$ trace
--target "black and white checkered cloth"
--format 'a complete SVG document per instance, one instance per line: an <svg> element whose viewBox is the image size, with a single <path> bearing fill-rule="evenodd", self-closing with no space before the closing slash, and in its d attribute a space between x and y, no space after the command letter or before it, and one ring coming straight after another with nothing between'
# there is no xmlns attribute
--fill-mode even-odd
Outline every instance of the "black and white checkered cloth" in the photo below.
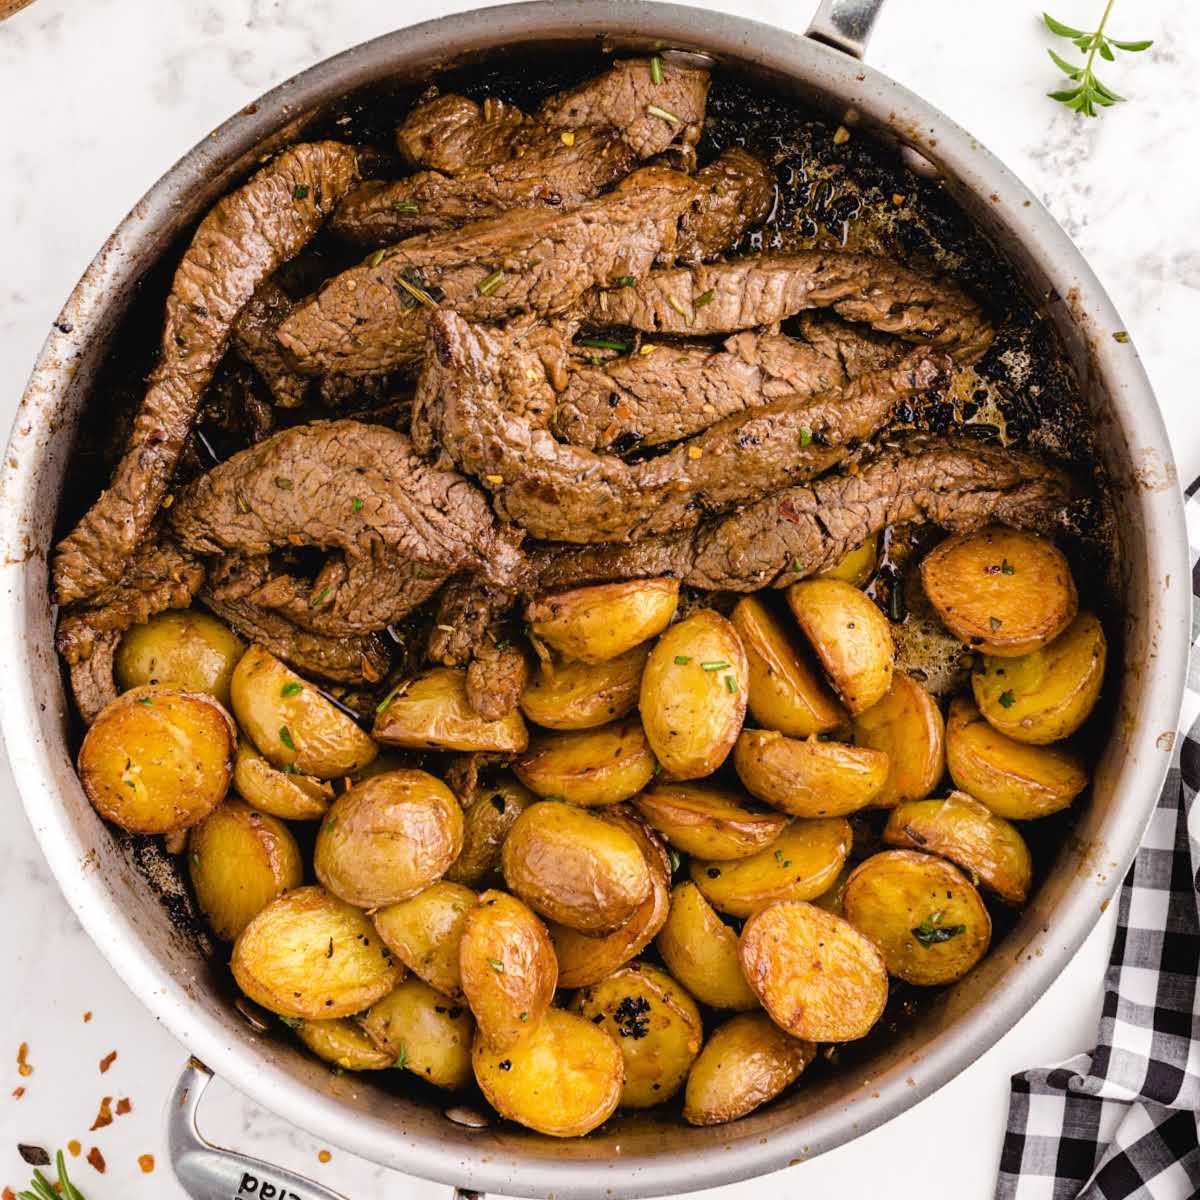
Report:
<svg viewBox="0 0 1200 1200"><path fill-rule="evenodd" d="M1052 1068L1031 1070L1015 1076L995 1200L1192 1200L1200 1195L1200 908L1197 869L1200 864L1200 806L1194 803L1200 784L1200 500L1199 481L1189 490L1187 511L1194 598L1191 662L1176 757L1140 849L1121 890L1117 929L1105 982L1105 996L1096 1049Z"/></svg>

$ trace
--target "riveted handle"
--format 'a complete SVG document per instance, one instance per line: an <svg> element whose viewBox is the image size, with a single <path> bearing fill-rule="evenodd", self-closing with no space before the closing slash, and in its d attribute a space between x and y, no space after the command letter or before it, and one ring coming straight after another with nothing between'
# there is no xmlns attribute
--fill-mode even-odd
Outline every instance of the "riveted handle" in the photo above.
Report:
<svg viewBox="0 0 1200 1200"><path fill-rule="evenodd" d="M822 0L806 32L808 36L857 58L863 57L876 20L885 0Z"/></svg>

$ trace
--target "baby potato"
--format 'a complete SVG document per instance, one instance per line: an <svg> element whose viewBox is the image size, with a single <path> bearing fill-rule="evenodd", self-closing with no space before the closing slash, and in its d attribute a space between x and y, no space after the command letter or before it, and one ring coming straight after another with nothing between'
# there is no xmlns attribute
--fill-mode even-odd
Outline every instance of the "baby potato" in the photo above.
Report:
<svg viewBox="0 0 1200 1200"><path fill-rule="evenodd" d="M122 691L145 685L166 685L183 691L210 694L226 707L230 707L230 683L234 669L245 649L245 643L227 627L207 613L191 609L160 612L145 623L132 626L122 636L114 657L114 673L118 688Z"/></svg>
<svg viewBox="0 0 1200 1200"><path fill-rule="evenodd" d="M758 1000L746 980L741 967L737 933L722 921L694 883L681 882L672 889L669 914L656 940L656 947L671 973L699 1000L710 1007L720 1009L749 1010L758 1007Z"/></svg>
<svg viewBox="0 0 1200 1200"><path fill-rule="evenodd" d="M1070 736L1087 720L1099 697L1106 663L1106 639L1097 617L1082 610L1064 633L1045 646L1018 658L985 657L972 676L973 693L982 715L995 729L1020 742L1043 746Z"/></svg>
<svg viewBox="0 0 1200 1200"><path fill-rule="evenodd" d="M333 786L326 781L299 774L277 770L243 738L238 741L233 774L233 787L253 807L278 818L298 821L318 819L326 813L335 796Z"/></svg>
<svg viewBox="0 0 1200 1200"><path fill-rule="evenodd" d="M79 776L91 804L101 816L128 831L145 834L164 834L192 827L209 815L226 796L233 769L237 730L225 709L211 696L165 688L143 687L121 694L101 711L85 736L78 757Z"/></svg>
<svg viewBox="0 0 1200 1200"><path fill-rule="evenodd" d="M1040 818L1066 808L1087 785L1088 775L1078 755L1063 747L1026 745L992 728L969 697L958 697L951 703L946 732L946 755L948 768L956 786L987 806L993 813L1013 821Z"/></svg>
<svg viewBox="0 0 1200 1200"><path fill-rule="evenodd" d="M373 1005L359 1021L375 1047L392 1056L392 1064L446 1090L460 1090L471 1080L470 1049L474 1024L470 1015L463 1006L448 1006L444 997L418 978L409 977Z"/></svg>
<svg viewBox="0 0 1200 1200"><path fill-rule="evenodd" d="M742 725L746 707L747 659L736 630L723 616L711 609L700 609L668 630L652 648L642 679L640 701L643 725L652 750L670 778L681 780L697 779L712 773L726 758Z"/></svg>
<svg viewBox="0 0 1200 1200"><path fill-rule="evenodd" d="M814 579L839 579L855 587L861 587L870 579L876 568L878 552L878 535L873 534L845 554L841 560L832 567L815 574Z"/></svg>
<svg viewBox="0 0 1200 1200"><path fill-rule="evenodd" d="M815 1055L816 1045L788 1036L765 1013L748 1013L729 1018L711 1034L693 1065L687 1080L683 1109L684 1120L694 1125L721 1124L744 1116L775 1097L799 1077Z"/></svg>
<svg viewBox="0 0 1200 1200"><path fill-rule="evenodd" d="M741 599L733 609L731 620L742 642L747 658L747 700L750 713L761 726L795 737L806 737L840 729L848 725L848 714L825 682L806 651L759 596L751 595Z"/></svg>
<svg viewBox="0 0 1200 1200"><path fill-rule="evenodd" d="M374 927L385 945L414 974L436 990L453 999L463 998L459 960L459 947L467 915L477 903L476 894L467 887L442 880L431 885L410 899L383 908L373 914Z"/></svg>
<svg viewBox="0 0 1200 1200"><path fill-rule="evenodd" d="M1078 607L1077 593L1066 558L1052 542L1033 533L1002 526L992 526L948 538L932 550L921 563L921 576L927 596L944 624L959 640L988 655L1009 657L1023 655L1055 638L1072 622Z"/></svg>
<svg viewBox="0 0 1200 1200"><path fill-rule="evenodd" d="M300 773L323 779L339 778L361 769L375 757L379 748L357 724L317 691L315 687L262 648L253 644L238 662L231 680L232 707L240 725L259 752L276 768L293 768Z"/></svg>
<svg viewBox="0 0 1200 1200"><path fill-rule="evenodd" d="M633 804L645 819L677 849L703 859L728 860L747 857L775 840L788 823L788 817L776 812L756 810L746 807L745 798L735 792L709 785L662 783L634 798Z"/></svg>
<svg viewBox="0 0 1200 1200"><path fill-rule="evenodd" d="M836 579L806 579L787 588L787 600L799 625L813 646L826 674L851 715L857 715L878 702L891 686L895 649L888 620L874 603L860 591L844 581Z"/></svg>
<svg viewBox="0 0 1200 1200"><path fill-rule="evenodd" d="M345 1070L358 1071L387 1069L396 1065L394 1056L377 1048L358 1024L346 1017L330 1020L297 1021L293 1027L298 1038L317 1056Z"/></svg>
<svg viewBox="0 0 1200 1200"><path fill-rule="evenodd" d="M640 721L636 715L598 729L536 734L527 751L513 765L514 772L527 787L542 798L554 797L584 807L597 807L620 802L638 793L653 777L656 765Z"/></svg>
<svg viewBox="0 0 1200 1200"><path fill-rule="evenodd" d="M373 736L385 745L416 749L516 753L524 751L528 743L528 735L521 713L515 710L499 720L487 720L474 711L467 698L466 671L439 666L429 669L385 700L375 719Z"/></svg>
<svg viewBox="0 0 1200 1200"><path fill-rule="evenodd" d="M785 813L805 817L843 816L867 806L876 798L888 778L889 755L879 750L830 741L790 739L774 731L743 730L734 748L734 763L741 781L753 795Z"/></svg>
<svg viewBox="0 0 1200 1200"><path fill-rule="evenodd" d="M332 806L317 835L313 858L314 874L327 889L347 902L366 908L384 907L411 898L440 878L459 854L464 840L464 820L458 800L444 783L424 771L404 769L369 778L345 791Z"/></svg>
<svg viewBox="0 0 1200 1200"><path fill-rule="evenodd" d="M693 859L689 868L690 877L709 902L720 911L736 917L746 917L766 905L781 899L811 900L823 893L837 875L848 855L852 842L851 828L843 818L795 819L770 846L753 855L733 862L715 862Z"/></svg>
<svg viewBox="0 0 1200 1200"><path fill-rule="evenodd" d="M256 811L237 799L229 799L188 832L189 873L197 901L215 934L224 941L234 941L254 916L281 894L299 886L304 876L303 862L297 843L287 827L271 816Z"/></svg>
<svg viewBox="0 0 1200 1200"><path fill-rule="evenodd" d="M545 1016L557 987L557 959L545 926L525 904L504 892L491 889L480 896L478 904L468 912L459 949L463 989L478 1027L478 1034L492 1050L507 1050Z"/></svg>
<svg viewBox="0 0 1200 1200"><path fill-rule="evenodd" d="M639 844L629 832L573 806L553 801L543 801L527 807L510 830L502 850L502 869L509 888L541 915L581 932L599 935L614 932L629 920L651 893L651 873Z"/></svg>
<svg viewBox="0 0 1200 1200"><path fill-rule="evenodd" d="M472 1056L475 1077L485 1098L501 1116L554 1138L581 1136L596 1128L616 1110L624 1083L624 1060L614 1040L587 1019L559 1008L551 1008L528 1035L506 1051L492 1050L482 1036L475 1037Z"/></svg>
<svg viewBox="0 0 1200 1200"><path fill-rule="evenodd" d="M567 658L594 664L611 660L661 633L673 619L678 603L679 581L671 578L655 578L583 587L540 597L527 605L526 616L535 637Z"/></svg>
<svg viewBox="0 0 1200 1200"><path fill-rule="evenodd" d="M361 1012L390 991L404 975L403 965L392 959L366 915L317 886L306 886L289 891L265 907L244 929L234 945L231 966L236 983L250 999L282 1017L329 1020Z"/></svg>
<svg viewBox="0 0 1200 1200"><path fill-rule="evenodd" d="M591 729L624 717L637 706L641 678L650 647L643 643L614 658L601 663L561 662L553 664L541 663L530 679L521 695L520 706L526 718L543 727L558 730Z"/></svg>
<svg viewBox="0 0 1200 1200"><path fill-rule="evenodd" d="M860 864L851 875L842 894L845 918L880 948L890 974L920 987L947 984L962 978L985 954L991 937L991 919L976 890L953 865L930 855L906 850L880 852Z"/></svg>
<svg viewBox="0 0 1200 1200"><path fill-rule="evenodd" d="M898 802L923 798L931 793L942 778L945 764L945 728L941 712L932 695L920 684L903 672L895 672L890 688L878 702L854 718L853 727L855 744L884 752L888 758L887 780L872 802L875 807L892 807Z"/></svg>
<svg viewBox="0 0 1200 1200"><path fill-rule="evenodd" d="M745 923L738 946L745 976L775 1024L794 1037L817 1042L844 1042L864 1037L881 1017L888 997L888 978L884 959L872 941L843 918L800 900L782 900L759 910Z"/></svg>
<svg viewBox="0 0 1200 1200"><path fill-rule="evenodd" d="M645 1109L671 1098L681 1088L700 1049L703 1036L701 1017L693 998L663 970L644 963L630 963L601 982L577 992L569 1007L614 1038L624 1060L624 1085L619 1103L622 1108Z"/></svg>
<svg viewBox="0 0 1200 1200"><path fill-rule="evenodd" d="M955 863L1005 901L1019 905L1026 898L1032 879L1032 859L1026 843L1015 827L969 795L952 791L946 798L907 802L896 807L890 815L883 836L887 844L937 854Z"/></svg>
<svg viewBox="0 0 1200 1200"><path fill-rule="evenodd" d="M474 885L499 868L502 844L508 832L526 807L535 802L535 796L520 783L506 775L492 787L480 789L480 794L464 814L464 839L462 849L443 877L450 882Z"/></svg>

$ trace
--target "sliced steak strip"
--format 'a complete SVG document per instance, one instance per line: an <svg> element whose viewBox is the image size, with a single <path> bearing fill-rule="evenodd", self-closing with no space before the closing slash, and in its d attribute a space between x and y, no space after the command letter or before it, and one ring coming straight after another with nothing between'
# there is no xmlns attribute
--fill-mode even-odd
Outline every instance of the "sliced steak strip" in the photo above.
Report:
<svg viewBox="0 0 1200 1200"><path fill-rule="evenodd" d="M683 216L675 254L676 261L682 264L695 264L717 257L725 252L738 238L767 219L775 202L775 179L767 165L760 159L744 150L735 147L725 151L715 160L696 174L696 181L704 188L701 196Z"/></svg>
<svg viewBox="0 0 1200 1200"><path fill-rule="evenodd" d="M257 290L233 323L232 334L234 347L243 360L255 369L268 389L275 404L285 408L299 407L304 401L312 380L295 371L282 352L276 337L277 326L293 311L294 303L284 290L272 280L267 280Z"/></svg>
<svg viewBox="0 0 1200 1200"><path fill-rule="evenodd" d="M952 281L931 279L890 260L863 254L810 251L787 255L758 256L731 262L654 271L631 287L608 292L603 302L595 291L584 299L585 315L601 323L629 325L641 331L699 336L733 332L783 320L808 309L830 308L845 320L864 323L877 330L944 349L964 364L978 360L990 344L994 333L975 303Z"/></svg>
<svg viewBox="0 0 1200 1200"><path fill-rule="evenodd" d="M53 565L54 593L59 604L85 599L119 578L158 510L191 427L202 395L226 349L233 321L261 283L285 260L297 254L315 233L328 213L359 179L354 149L330 141L296 146L280 154L239 189L219 201L201 223L177 270L167 302L160 358L134 424L130 441L109 485L73 532L59 544Z"/></svg>
<svg viewBox="0 0 1200 1200"><path fill-rule="evenodd" d="M674 247L678 218L696 193L692 179L677 172L649 167L633 173L612 192L569 213L517 210L452 231L414 238L369 257L363 265L336 276L315 298L302 306L279 328L279 339L304 371L367 374L418 359L422 351L430 312L441 303L471 319L494 320L524 312L557 313L573 305L588 288L619 276L644 273L659 253Z"/></svg>
<svg viewBox="0 0 1200 1200"><path fill-rule="evenodd" d="M529 118L517 107L492 97L486 98L481 104L458 94L447 94L417 103L396 131L396 145L402 156L413 166L427 168L452 175L489 166L511 157L514 146Z"/></svg>
<svg viewBox="0 0 1200 1200"><path fill-rule="evenodd" d="M486 640L478 646L466 673L466 694L471 707L487 720L499 720L515 710L528 680L529 668L526 656L520 649L512 646L501 647Z"/></svg>
<svg viewBox="0 0 1200 1200"><path fill-rule="evenodd" d="M117 631L105 631L96 635L87 658L70 664L68 670L70 686L81 718L88 725L92 724L103 709L118 696L114 674L115 653L121 636Z"/></svg>

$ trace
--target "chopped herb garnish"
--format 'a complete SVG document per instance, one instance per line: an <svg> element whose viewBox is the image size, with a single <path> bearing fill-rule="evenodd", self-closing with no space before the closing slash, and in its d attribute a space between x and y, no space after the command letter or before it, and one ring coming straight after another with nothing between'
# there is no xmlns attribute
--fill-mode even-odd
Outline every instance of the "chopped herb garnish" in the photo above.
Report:
<svg viewBox="0 0 1200 1200"><path fill-rule="evenodd" d="M966 925L945 926L941 924L944 913L939 911L931 914L923 920L919 926L912 928L911 932L921 945L928 948L934 945L946 942L966 932Z"/></svg>
<svg viewBox="0 0 1200 1200"><path fill-rule="evenodd" d="M792 571L798 574L802 574L804 570L804 567L799 558L793 558L792 563Z"/></svg>
<svg viewBox="0 0 1200 1200"><path fill-rule="evenodd" d="M279 738L285 747L294 752L296 748L290 731L287 725L282 725L279 729Z"/></svg>
<svg viewBox="0 0 1200 1200"><path fill-rule="evenodd" d="M404 681L399 684L390 690L378 704L376 710L377 715L383 712L394 699L405 690L408 685L408 681Z"/></svg>
<svg viewBox="0 0 1200 1200"><path fill-rule="evenodd" d="M1002 620L994 616L989 616L989 622L992 633L998 631L1002 624Z"/></svg>
<svg viewBox="0 0 1200 1200"><path fill-rule="evenodd" d="M153 698L148 696L144 696L137 699L137 703L144 706L153 706Z"/></svg>
<svg viewBox="0 0 1200 1200"><path fill-rule="evenodd" d="M813 442L811 430L806 427L801 427L799 431L799 439L801 447L807 447Z"/></svg>
<svg viewBox="0 0 1200 1200"><path fill-rule="evenodd" d="M700 664L702 669L706 671L715 671L727 669L732 665L729 662L722 660L715 661L703 662Z"/></svg>
<svg viewBox="0 0 1200 1200"><path fill-rule="evenodd" d="M637 277L630 275L622 275L613 278L610 286L617 288L627 288L636 286L637 282Z"/></svg>
<svg viewBox="0 0 1200 1200"><path fill-rule="evenodd" d="M488 964L497 974L505 974L505 968L503 962L497 959L492 959L490 958L486 960Z"/></svg>
<svg viewBox="0 0 1200 1200"><path fill-rule="evenodd" d="M372 268L377 266L383 261L385 250L381 248L369 254L365 261L366 266Z"/></svg>
<svg viewBox="0 0 1200 1200"><path fill-rule="evenodd" d="M609 349L622 352L628 351L629 347L627 343L615 339L602 337L584 337L579 339L580 344L589 348L604 349Z"/></svg>
<svg viewBox="0 0 1200 1200"><path fill-rule="evenodd" d="M678 116L663 108L657 105L652 104L647 106L646 111L648 115L654 116L678 126L683 123Z"/></svg>
<svg viewBox="0 0 1200 1200"><path fill-rule="evenodd" d="M1000 568L1001 574L1010 575L1015 574L1015 568L1009 563L1007 559L1003 559Z"/></svg>
<svg viewBox="0 0 1200 1200"><path fill-rule="evenodd" d="M290 478L277 476L274 480L275 486L281 490L288 491L292 491L294 486L293 482Z"/></svg>
<svg viewBox="0 0 1200 1200"><path fill-rule="evenodd" d="M43 1173L35 1167L29 1189L17 1193L18 1200L84 1200L83 1195L70 1179L68 1174L64 1155L61 1150L56 1153L57 1188L51 1184Z"/></svg>
<svg viewBox="0 0 1200 1200"><path fill-rule="evenodd" d="M676 655L674 660L675 665L687 665L692 661L691 656L683 655Z"/></svg>
<svg viewBox="0 0 1200 1200"><path fill-rule="evenodd" d="M363 507L363 501L357 497L353 497L351 505L352 513L357 513L361 511Z"/></svg>
<svg viewBox="0 0 1200 1200"><path fill-rule="evenodd" d="M1130 342L1130 336L1128 332L1123 330L1113 332L1112 336L1115 341L1121 344L1126 344Z"/></svg>
<svg viewBox="0 0 1200 1200"><path fill-rule="evenodd" d="M392 1066L396 1069L404 1069L407 1062L407 1051L405 1043L400 1043L396 1060Z"/></svg>
<svg viewBox="0 0 1200 1200"><path fill-rule="evenodd" d="M315 608L320 606L326 599L330 592L331 588L327 585L320 590L309 602L310 608Z"/></svg>
<svg viewBox="0 0 1200 1200"><path fill-rule="evenodd" d="M200 857L198 853L192 850L189 854L189 861L194 866L200 866Z"/></svg>
<svg viewBox="0 0 1200 1200"><path fill-rule="evenodd" d="M999 700L1001 706L1007 709L1015 703L1015 696L1011 690L1007 690L1000 695Z"/></svg>
<svg viewBox="0 0 1200 1200"><path fill-rule="evenodd" d="M688 313L679 299L674 296L668 296L667 300L670 307L679 315L690 322L690 318Z"/></svg>
<svg viewBox="0 0 1200 1200"><path fill-rule="evenodd" d="M429 308L437 308L437 303L431 294L402 275L398 275L395 280L395 285L400 288L420 304Z"/></svg>
<svg viewBox="0 0 1200 1200"><path fill-rule="evenodd" d="M715 290L709 289L693 299L693 307L697 309L705 306L712 302L715 297Z"/></svg>
<svg viewBox="0 0 1200 1200"><path fill-rule="evenodd" d="M486 296L491 295L500 285L504 277L504 273L503 269L497 269L486 276L478 285L477 289L480 294Z"/></svg>
<svg viewBox="0 0 1200 1200"><path fill-rule="evenodd" d="M736 681L732 675L725 675L724 678L726 688L729 693L736 693L738 689Z"/></svg>
<svg viewBox="0 0 1200 1200"><path fill-rule="evenodd" d="M391 206L393 210L400 213L413 214L419 213L420 209L418 204L414 201L410 200L397 200L392 202Z"/></svg>
<svg viewBox="0 0 1200 1200"><path fill-rule="evenodd" d="M280 1021L290 1028L294 1029L302 1026L304 1022L302 1018L295 1018L287 1016L280 1016Z"/></svg>
<svg viewBox="0 0 1200 1200"><path fill-rule="evenodd" d="M293 199L298 201L306 199L309 194L309 186L305 184L297 184L293 189L292 195Z"/></svg>
<svg viewBox="0 0 1200 1200"><path fill-rule="evenodd" d="M663 66L662 59L657 56L653 56L650 61L650 73L652 81L656 86L663 84Z"/></svg>
<svg viewBox="0 0 1200 1200"><path fill-rule="evenodd" d="M296 681L290 681L282 686L280 694L285 698L299 693L302 689L302 685Z"/></svg>
<svg viewBox="0 0 1200 1200"><path fill-rule="evenodd" d="M323 831L326 832L332 831L336 825L337 821L337 816L331 816L324 822Z"/></svg>
<svg viewBox="0 0 1200 1200"><path fill-rule="evenodd" d="M682 864L682 859L678 851L672 847L668 847L668 854L670 869L672 876L677 872Z"/></svg>

